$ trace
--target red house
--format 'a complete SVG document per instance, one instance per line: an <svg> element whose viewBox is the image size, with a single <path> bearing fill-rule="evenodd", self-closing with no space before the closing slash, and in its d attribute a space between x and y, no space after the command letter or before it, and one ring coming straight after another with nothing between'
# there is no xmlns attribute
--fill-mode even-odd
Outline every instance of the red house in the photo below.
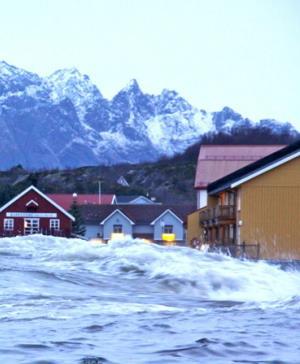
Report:
<svg viewBox="0 0 300 364"><path fill-rule="evenodd" d="M49 235L70 237L72 228L72 222L76 219L55 202L36 188L35 186L30 186L21 193L0 208L0 236L7 236L26 235L38 233Z"/></svg>

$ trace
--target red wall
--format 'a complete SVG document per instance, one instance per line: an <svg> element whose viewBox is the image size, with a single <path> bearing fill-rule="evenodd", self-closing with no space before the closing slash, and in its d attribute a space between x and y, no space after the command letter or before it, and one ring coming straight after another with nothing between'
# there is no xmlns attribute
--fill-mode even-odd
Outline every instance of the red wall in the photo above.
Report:
<svg viewBox="0 0 300 364"><path fill-rule="evenodd" d="M71 233L72 229L72 220L70 219L58 209L46 200L35 191L29 191L0 213L0 236L7 236L24 235L24 217L7 217L6 214L8 212L30 212L26 206L26 205L30 200L34 200L39 205L34 212L41 213L56 213L57 217L56 218L60 220L60 231L50 231L50 218L46 217L39 217L41 233L53 235L56 235L69 237ZM14 218L14 231L4 231L4 218Z"/></svg>

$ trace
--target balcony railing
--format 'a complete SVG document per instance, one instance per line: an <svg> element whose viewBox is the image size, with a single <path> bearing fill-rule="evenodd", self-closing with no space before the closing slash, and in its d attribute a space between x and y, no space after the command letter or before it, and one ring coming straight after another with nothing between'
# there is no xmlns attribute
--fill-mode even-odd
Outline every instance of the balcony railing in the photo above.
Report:
<svg viewBox="0 0 300 364"><path fill-rule="evenodd" d="M212 252L216 252L232 256L233 257L240 258L253 259L258 260L260 256L260 245L259 243L255 244L248 244L244 242L241 244L232 244L228 245L223 243L224 244L211 244L208 249L208 251Z"/></svg>
<svg viewBox="0 0 300 364"><path fill-rule="evenodd" d="M234 205L225 205L221 206L221 205L214 208L208 208L200 212L200 223L215 223L226 220L234 220L236 215L235 210L236 212L236 209Z"/></svg>

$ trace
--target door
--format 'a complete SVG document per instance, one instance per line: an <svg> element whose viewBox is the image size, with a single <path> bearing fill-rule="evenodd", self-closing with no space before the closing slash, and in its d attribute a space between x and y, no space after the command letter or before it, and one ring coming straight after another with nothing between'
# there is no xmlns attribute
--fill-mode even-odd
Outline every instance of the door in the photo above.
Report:
<svg viewBox="0 0 300 364"><path fill-rule="evenodd" d="M39 232L39 219L37 218L25 218L24 221L24 235L27 235L37 233Z"/></svg>

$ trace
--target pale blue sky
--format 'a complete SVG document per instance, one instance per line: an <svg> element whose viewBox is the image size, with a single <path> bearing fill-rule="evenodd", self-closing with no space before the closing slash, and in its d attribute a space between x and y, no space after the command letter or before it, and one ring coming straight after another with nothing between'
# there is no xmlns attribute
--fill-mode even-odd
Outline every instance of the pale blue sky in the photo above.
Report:
<svg viewBox="0 0 300 364"><path fill-rule="evenodd" d="M251 119L274 118L283 121L290 121L300 129L300 0L105 0L0 0L0 59L44 76L60 68L76 67L82 72L88 74L104 96L110 98L133 78L137 79L143 91L150 93L159 93L163 88L174 89L195 106L211 111L216 111L227 105Z"/></svg>

